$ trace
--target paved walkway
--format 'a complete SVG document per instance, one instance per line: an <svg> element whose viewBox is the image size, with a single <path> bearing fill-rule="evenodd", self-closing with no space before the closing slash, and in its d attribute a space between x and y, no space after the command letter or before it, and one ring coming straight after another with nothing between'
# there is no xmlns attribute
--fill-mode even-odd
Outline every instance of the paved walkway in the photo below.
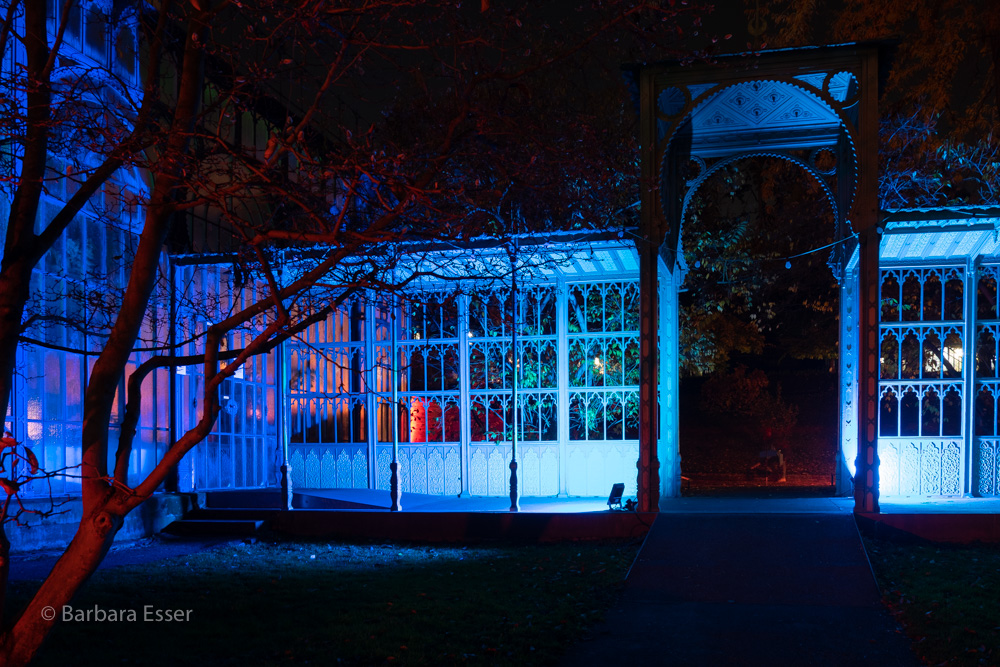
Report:
<svg viewBox="0 0 1000 667"><path fill-rule="evenodd" d="M742 501L725 510L726 503L704 504L695 502L688 513L676 507L658 516L628 576L622 598L598 627L566 657L565 666L612 665L718 666L723 665L918 666L907 640L880 602L879 594L851 514L837 504L793 511L786 500L779 512L766 512L758 503Z"/></svg>

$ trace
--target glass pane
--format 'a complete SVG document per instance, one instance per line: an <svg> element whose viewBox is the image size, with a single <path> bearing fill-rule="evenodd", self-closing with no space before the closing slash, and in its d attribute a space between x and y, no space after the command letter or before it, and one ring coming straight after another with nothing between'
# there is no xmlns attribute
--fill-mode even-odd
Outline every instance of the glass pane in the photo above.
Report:
<svg viewBox="0 0 1000 667"><path fill-rule="evenodd" d="M586 313L587 331L592 332L600 332L604 330L604 317L603 296L599 287L594 286L587 292L586 299Z"/></svg>
<svg viewBox="0 0 1000 667"><path fill-rule="evenodd" d="M116 56L119 64L130 74L135 74L136 56L136 45L134 36L131 30L127 28L123 28L118 31L115 46Z"/></svg>
<svg viewBox="0 0 1000 667"><path fill-rule="evenodd" d="M539 408L537 397L531 396L526 398L521 402L519 418L519 431L521 439L527 441L538 441L540 438Z"/></svg>
<svg viewBox="0 0 1000 667"><path fill-rule="evenodd" d="M427 442L442 442L444 438L444 432L443 411L441 405L436 401L430 401L426 404L427 434Z"/></svg>
<svg viewBox="0 0 1000 667"><path fill-rule="evenodd" d="M98 52L103 52L105 45L105 38L106 18L99 8L94 7L87 12L86 33L86 41L88 46Z"/></svg>
<svg viewBox="0 0 1000 667"><path fill-rule="evenodd" d="M919 401L915 392L911 390L904 393L900 402L900 436L915 436L919 435Z"/></svg>
<svg viewBox="0 0 1000 667"><path fill-rule="evenodd" d="M981 378L991 378L996 376L996 341L992 331L985 329L979 332L977 344L976 361L976 375Z"/></svg>
<svg viewBox="0 0 1000 667"><path fill-rule="evenodd" d="M935 275L931 275L925 280L923 288L923 319L926 321L936 321L942 319L942 287L940 279Z"/></svg>
<svg viewBox="0 0 1000 667"><path fill-rule="evenodd" d="M569 290L568 297L568 329L569 333L578 333L586 331L586 321L584 297L580 287L574 286Z"/></svg>
<svg viewBox="0 0 1000 667"><path fill-rule="evenodd" d="M619 341L613 341L608 344L606 358L605 371L606 383L610 386L618 386L623 384L623 353Z"/></svg>
<svg viewBox="0 0 1000 667"><path fill-rule="evenodd" d="M420 350L412 350L406 367L408 380L408 391L422 391L426 389L425 378L425 372L424 353Z"/></svg>
<svg viewBox="0 0 1000 667"><path fill-rule="evenodd" d="M898 402L894 393L890 390L882 395L880 402L879 427L879 435L888 437L897 436L899 427L898 422Z"/></svg>
<svg viewBox="0 0 1000 667"><path fill-rule="evenodd" d="M557 388L557 355L553 343L548 343L542 350L540 358L540 388Z"/></svg>
<svg viewBox="0 0 1000 667"><path fill-rule="evenodd" d="M923 342L922 371L922 377L927 378L937 378L941 376L941 348L940 341L936 333L931 332L926 335Z"/></svg>
<svg viewBox="0 0 1000 667"><path fill-rule="evenodd" d="M501 347L494 345L487 347L487 384L488 388L493 389L503 388L505 361Z"/></svg>
<svg viewBox="0 0 1000 667"><path fill-rule="evenodd" d="M505 322L509 316L505 303L495 293L489 297L487 312L487 335L492 336L502 336L506 332L509 325Z"/></svg>
<svg viewBox="0 0 1000 667"><path fill-rule="evenodd" d="M630 283L626 285L624 292L624 330L629 331L639 331L639 291L637 283Z"/></svg>
<svg viewBox="0 0 1000 667"><path fill-rule="evenodd" d="M597 394L593 394L590 398L587 413L587 436L589 440L603 440L605 436L604 432L605 420L605 416L604 403L601 395Z"/></svg>
<svg viewBox="0 0 1000 667"><path fill-rule="evenodd" d="M427 422L427 412L424 403L420 399L414 398L410 400L409 411L409 422L408 426L409 436L409 442L414 443L421 443L426 442Z"/></svg>
<svg viewBox="0 0 1000 667"><path fill-rule="evenodd" d="M597 340L592 340L588 348L588 357L587 364L589 371L589 386L596 387L600 387L605 385L605 372L606 360L603 353L601 342Z"/></svg>
<svg viewBox="0 0 1000 667"><path fill-rule="evenodd" d="M470 437L473 442L481 442L486 440L486 411L484 405L481 401L472 401L470 405Z"/></svg>
<svg viewBox="0 0 1000 667"><path fill-rule="evenodd" d="M951 278L945 283L944 298L944 312L943 316L945 320L959 320L963 319L964 287L962 280L955 278Z"/></svg>
<svg viewBox="0 0 1000 667"><path fill-rule="evenodd" d="M487 427L487 438L497 441L508 439L506 431L506 410L503 404L497 400L492 400L489 405Z"/></svg>
<svg viewBox="0 0 1000 667"><path fill-rule="evenodd" d="M607 331L621 331L623 325L622 298L621 289L619 285L614 284L607 286L605 297L605 320L604 329Z"/></svg>
<svg viewBox="0 0 1000 667"><path fill-rule="evenodd" d="M460 409L457 403L451 402L446 403L444 419L445 439L449 442L458 442L460 439Z"/></svg>
<svg viewBox="0 0 1000 667"><path fill-rule="evenodd" d="M554 441L558 438L557 431L557 407L553 395L546 395L543 399L540 406L540 439L547 441Z"/></svg>
<svg viewBox="0 0 1000 667"><path fill-rule="evenodd" d="M459 388L459 369L458 350L454 347L449 347L445 349L444 364L444 372L443 389L447 391L457 391Z"/></svg>
<svg viewBox="0 0 1000 667"><path fill-rule="evenodd" d="M921 412L921 434L923 437L940 435L941 415L941 401L939 395L932 388L925 393L922 401Z"/></svg>
<svg viewBox="0 0 1000 667"><path fill-rule="evenodd" d="M953 387L944 394L942 402L942 435L947 436L959 436L962 432L962 408L963 402L958 392Z"/></svg>
<svg viewBox="0 0 1000 667"><path fill-rule="evenodd" d="M624 379L623 384L626 386L638 386L640 376L639 353L639 344L637 340L632 340L627 343L624 355Z"/></svg>
<svg viewBox="0 0 1000 667"><path fill-rule="evenodd" d="M995 413L996 401L990 392L984 389L980 391L976 398L975 415L975 435L980 436L991 436L996 434L996 426Z"/></svg>
<svg viewBox="0 0 1000 667"><path fill-rule="evenodd" d="M629 392L625 398L625 439L636 440L639 436L639 398L637 392Z"/></svg>
<svg viewBox="0 0 1000 667"><path fill-rule="evenodd" d="M518 319L520 323L518 330L519 334L531 336L539 334L537 294L530 291L524 290L519 292L518 309Z"/></svg>
<svg viewBox="0 0 1000 667"><path fill-rule="evenodd" d="M903 339L900 356L901 366L901 375L903 379L915 379L919 377L920 373L920 344L915 334L909 332Z"/></svg>
<svg viewBox="0 0 1000 667"><path fill-rule="evenodd" d="M470 380L470 389L484 389L486 386L486 367L485 354L479 349L474 347L470 349L470 360L469 364Z"/></svg>
<svg viewBox="0 0 1000 667"><path fill-rule="evenodd" d="M881 379L897 379L899 372L899 355L898 342L895 335L891 333L886 333L882 339L880 353L880 375Z"/></svg>
<svg viewBox="0 0 1000 667"><path fill-rule="evenodd" d="M479 296L475 295L469 298L469 326L468 333L470 337L485 337L485 306L482 300Z"/></svg>
<svg viewBox="0 0 1000 667"><path fill-rule="evenodd" d="M551 336L556 336L556 302L554 293L551 289L547 289L539 294L539 303L540 335Z"/></svg>
<svg viewBox="0 0 1000 667"><path fill-rule="evenodd" d="M582 387L587 385L587 370L585 350L584 345L582 341L576 340L570 346L568 358L569 374L569 383L570 387Z"/></svg>
<svg viewBox="0 0 1000 667"><path fill-rule="evenodd" d="M624 433L624 417L622 401L618 394L608 396L605 408L605 413L607 429L606 438L609 440L621 440Z"/></svg>
<svg viewBox="0 0 1000 667"><path fill-rule="evenodd" d="M995 278L989 275L981 275L978 281L977 298L977 318L981 320L984 319L997 319L997 284Z"/></svg>
<svg viewBox="0 0 1000 667"><path fill-rule="evenodd" d="M416 340L425 339L425 306L421 303L413 303L411 309L409 331L409 338Z"/></svg>
<svg viewBox="0 0 1000 667"><path fill-rule="evenodd" d="M945 343L943 351L943 374L945 378L958 378L962 376L964 357L963 340L957 333L949 333L945 338Z"/></svg>
<svg viewBox="0 0 1000 667"><path fill-rule="evenodd" d="M881 286L881 303L882 307L881 316L881 321L886 322L892 322L899 321L899 303L900 295L898 282L894 274L890 273L885 276Z"/></svg>
<svg viewBox="0 0 1000 667"><path fill-rule="evenodd" d="M901 318L904 321L919 321L921 313L920 306L921 293L919 280L914 274L909 274L904 281L902 288L902 295Z"/></svg>
<svg viewBox="0 0 1000 667"><path fill-rule="evenodd" d="M442 333L443 337L454 338L458 336L458 306L456 300L456 296L452 294L451 298L445 301L442 307L443 331Z"/></svg>
<svg viewBox="0 0 1000 667"><path fill-rule="evenodd" d="M522 351L519 369L519 386L526 388L538 388L540 385L538 352L534 345L526 345L522 347Z"/></svg>
<svg viewBox="0 0 1000 667"><path fill-rule="evenodd" d="M351 342L363 342L365 339L365 308L360 302L354 302L351 308Z"/></svg>
<svg viewBox="0 0 1000 667"><path fill-rule="evenodd" d="M569 413L570 440L579 441L586 439L586 405L584 399L585 398L578 394L572 396L570 400Z"/></svg>
<svg viewBox="0 0 1000 667"><path fill-rule="evenodd" d="M426 334L426 338L441 338L442 334L441 323L441 307L436 297L431 297L428 301L425 310L426 322L425 320Z"/></svg>

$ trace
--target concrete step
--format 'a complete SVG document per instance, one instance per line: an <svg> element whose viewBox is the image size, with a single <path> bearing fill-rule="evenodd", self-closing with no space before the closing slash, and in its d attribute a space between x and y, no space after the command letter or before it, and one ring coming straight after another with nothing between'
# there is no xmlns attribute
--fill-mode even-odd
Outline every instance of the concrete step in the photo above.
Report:
<svg viewBox="0 0 1000 667"><path fill-rule="evenodd" d="M209 491L205 493L205 508L250 508L277 509L281 507L281 489L249 489L242 490Z"/></svg>
<svg viewBox="0 0 1000 667"><path fill-rule="evenodd" d="M266 522L262 520L246 519L182 519L173 522L165 528L165 532L177 535L222 535L243 536L256 534L263 528Z"/></svg>
<svg viewBox="0 0 1000 667"><path fill-rule="evenodd" d="M201 508L191 511L185 515L185 519L198 520L218 520L222 521L233 520L264 520L278 510L266 509L237 508L233 509L211 508Z"/></svg>

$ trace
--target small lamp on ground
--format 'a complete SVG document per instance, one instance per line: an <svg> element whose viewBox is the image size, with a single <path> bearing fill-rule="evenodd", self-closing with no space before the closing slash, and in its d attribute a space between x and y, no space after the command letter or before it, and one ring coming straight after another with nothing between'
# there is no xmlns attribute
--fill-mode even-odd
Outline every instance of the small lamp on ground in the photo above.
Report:
<svg viewBox="0 0 1000 667"><path fill-rule="evenodd" d="M624 490L624 483L614 483L607 502L610 511L615 509L622 510L622 497Z"/></svg>

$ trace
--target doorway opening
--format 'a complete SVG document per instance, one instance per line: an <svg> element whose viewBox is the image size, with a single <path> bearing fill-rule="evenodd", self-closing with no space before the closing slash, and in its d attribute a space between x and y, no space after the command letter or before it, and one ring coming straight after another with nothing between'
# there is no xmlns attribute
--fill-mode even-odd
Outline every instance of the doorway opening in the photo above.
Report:
<svg viewBox="0 0 1000 667"><path fill-rule="evenodd" d="M794 161L771 155L757 155L718 164L702 180L685 210L681 243L687 274L679 295L680 349L680 445L683 495L833 495L835 483L836 456L839 446L838 375L839 287L828 263L836 234L835 214L823 187Z"/></svg>

